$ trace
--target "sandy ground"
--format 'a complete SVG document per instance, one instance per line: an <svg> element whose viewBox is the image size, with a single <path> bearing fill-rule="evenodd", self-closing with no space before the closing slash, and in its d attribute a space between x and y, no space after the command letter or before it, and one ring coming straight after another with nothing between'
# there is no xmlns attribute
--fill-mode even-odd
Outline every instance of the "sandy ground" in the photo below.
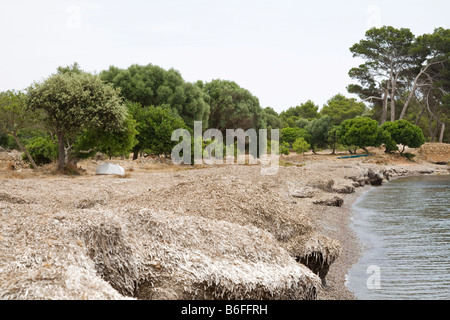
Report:
<svg viewBox="0 0 450 320"><path fill-rule="evenodd" d="M52 165L47 166L36 173L28 169L14 170L5 165L0 171L0 219L4 226L10 222L10 217L33 215L44 221L49 218L63 221L90 210L140 210L144 208L170 211L177 215L213 221L222 221L243 227L252 226L272 234L282 248L295 255L301 246L313 238L323 242L331 248L336 241L341 247L339 257L332 263L326 278L327 284L317 295L317 299L332 300L356 299L345 285L345 275L361 254L363 250L356 236L350 227L352 203L372 186L357 187L351 177L360 176L369 169L382 172L387 170L392 177L405 175L430 174L448 174L447 166L428 163L432 150L428 147L426 155L416 151L417 156L416 163L397 156L387 156L377 149L372 150L374 156L367 158L341 160L325 151L317 155L292 155L282 158L278 173L273 176L262 176L260 165L218 166L174 166L158 159L140 159L136 161L116 159L112 161L123 166L128 174L124 177L95 176L95 168L103 162L90 160L80 163L82 174L78 176L63 176L54 174ZM317 201L327 201L337 196L344 202L341 207L318 205ZM296 192L312 187L313 193L306 197L292 197ZM0 250L5 242L7 237L4 233L0 238ZM12 243L23 240L10 235ZM446 153L433 158L449 159ZM327 190L327 182L332 180L332 189ZM350 188L354 191L350 193L341 192ZM12 260L16 257L5 249ZM298 233L303 237L293 237Z"/></svg>

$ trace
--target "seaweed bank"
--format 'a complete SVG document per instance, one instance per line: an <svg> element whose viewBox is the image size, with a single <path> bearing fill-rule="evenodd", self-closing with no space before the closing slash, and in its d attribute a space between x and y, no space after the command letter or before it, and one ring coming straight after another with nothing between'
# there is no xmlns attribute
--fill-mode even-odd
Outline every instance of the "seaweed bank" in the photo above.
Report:
<svg viewBox="0 0 450 320"><path fill-rule="evenodd" d="M358 160L308 160L300 163L291 158L288 166L281 167L276 176L261 176L259 166L220 166L191 169L148 160L135 161L117 160L130 174L125 178L94 176L95 168L100 162L82 162L85 173L79 177L55 176L48 172L31 173L25 169L19 172L0 171L0 299L164 299L282 299L354 299L345 286L345 275L360 253L360 245L349 227L350 204L373 182L397 176L420 174L447 174L447 168L425 162L413 164L380 164Z"/></svg>

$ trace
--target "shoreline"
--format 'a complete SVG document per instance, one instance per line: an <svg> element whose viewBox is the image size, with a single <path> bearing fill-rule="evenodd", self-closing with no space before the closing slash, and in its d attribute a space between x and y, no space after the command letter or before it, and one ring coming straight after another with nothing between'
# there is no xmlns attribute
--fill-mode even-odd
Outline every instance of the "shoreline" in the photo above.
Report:
<svg viewBox="0 0 450 320"><path fill-rule="evenodd" d="M319 293L318 300L357 300L354 294L345 284L347 275L352 266L358 262L364 252L364 245L358 237L356 233L351 227L353 212L353 205L367 192L375 188L371 185L370 187L358 188L353 194L345 195L343 207L335 208L327 208L318 220L317 225L318 230L324 235L340 242L342 249L341 253L338 259L331 265L330 270L327 276L327 286Z"/></svg>
<svg viewBox="0 0 450 320"><path fill-rule="evenodd" d="M231 300L268 298L282 300L358 300L346 285L346 274L364 253L364 246L351 226L354 203L384 178L430 174L449 175L448 168L428 163L393 163L383 158L370 161L325 159L312 161L291 157L274 176L263 176L259 166L215 166L189 170L160 163L118 161L130 174L124 178L95 175L96 161L83 161L85 173L79 177L59 176L43 171L0 172L3 187L0 191L0 267L5 271L0 279L0 297L7 299L78 299L82 290L86 299L131 299L152 300L207 299L204 294L222 294L226 288L226 295L217 297ZM35 280L34 275L57 275L49 283ZM260 291L245 290L245 283L258 283ZM155 284L147 282L150 276L160 280ZM204 292L196 290L200 284L203 289L206 282L209 286ZM218 282L208 282L212 274ZM105 272L104 265L111 265Z"/></svg>
<svg viewBox="0 0 450 320"><path fill-rule="evenodd" d="M344 204L338 208L327 208L318 220L316 226L322 234L340 242L342 246L342 250L338 259L331 265L330 270L327 276L327 286L318 294L318 300L359 300L351 290L346 286L347 276L352 267L361 259L365 251L364 244L358 236L352 226L353 218L354 214L353 209L354 204L358 201L368 192L378 187L376 186L366 186L355 189L355 193L344 196ZM430 176L439 176L443 175L441 171L435 172L431 174L425 173L420 174L413 170L403 175L393 176L387 181L385 179L381 187L395 180L404 178Z"/></svg>

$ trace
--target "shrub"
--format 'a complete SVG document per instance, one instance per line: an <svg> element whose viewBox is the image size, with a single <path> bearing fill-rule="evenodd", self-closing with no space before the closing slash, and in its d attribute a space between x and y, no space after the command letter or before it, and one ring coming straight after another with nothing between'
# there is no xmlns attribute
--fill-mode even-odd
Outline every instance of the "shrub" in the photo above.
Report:
<svg viewBox="0 0 450 320"><path fill-rule="evenodd" d="M346 120L342 123L338 132L338 136L341 143L347 146L355 146L363 149L368 153L367 147L378 147L384 143L390 143L390 135L386 132L385 132L378 126L378 122L369 118L363 117L358 117L350 120Z"/></svg>
<svg viewBox="0 0 450 320"><path fill-rule="evenodd" d="M269 140L268 143L267 149L267 153L272 153L272 144L273 142L277 149L278 147L278 154L281 155L289 155L290 153L290 147L289 143L285 142L280 143L276 141L273 141Z"/></svg>
<svg viewBox="0 0 450 320"><path fill-rule="evenodd" d="M284 155L289 155L290 153L290 147L289 143L285 142L283 142L280 147L279 153Z"/></svg>
<svg viewBox="0 0 450 320"><path fill-rule="evenodd" d="M415 154L409 153L404 153L403 156L407 159L411 161L413 161L413 160L416 156Z"/></svg>
<svg viewBox="0 0 450 320"><path fill-rule="evenodd" d="M7 150L18 149L17 143L15 142L13 137L7 134L5 134L0 131L0 147L1 147Z"/></svg>
<svg viewBox="0 0 450 320"><path fill-rule="evenodd" d="M310 149L311 146L303 139L305 138L299 138L294 142L293 147L294 151L298 154L302 154Z"/></svg>
<svg viewBox="0 0 450 320"><path fill-rule="evenodd" d="M403 145L403 150L399 153L403 154L405 150L406 146L412 148L418 148L425 143L425 138L422 131L418 126L414 125L409 122L405 120L398 120L394 122L385 122L381 128L389 133L393 141L397 144Z"/></svg>
<svg viewBox="0 0 450 320"><path fill-rule="evenodd" d="M34 160L37 165L40 166L50 163L57 159L58 155L57 145L52 142L49 138L37 137L33 137L35 138L30 139L26 145L28 151ZM24 154L22 157L24 161L28 162L28 158Z"/></svg>
<svg viewBox="0 0 450 320"><path fill-rule="evenodd" d="M289 127L281 130L281 142L290 144L289 145L290 148L298 138L304 138L307 142L310 138L310 135L307 130L300 128L293 128Z"/></svg>

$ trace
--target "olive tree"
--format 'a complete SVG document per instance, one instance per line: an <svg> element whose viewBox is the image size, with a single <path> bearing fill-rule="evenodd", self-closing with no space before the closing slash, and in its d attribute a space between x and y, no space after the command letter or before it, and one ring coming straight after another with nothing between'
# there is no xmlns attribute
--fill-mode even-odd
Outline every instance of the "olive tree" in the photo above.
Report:
<svg viewBox="0 0 450 320"><path fill-rule="evenodd" d="M127 114L127 109L122 103L118 90L103 82L98 76L83 72L60 72L51 76L43 82L35 83L28 88L28 104L34 110L43 110L45 114L44 120L49 129L55 134L58 140L58 167L61 171L68 162L68 153L77 137L87 129L100 130L107 132L115 132L124 125Z"/></svg>

